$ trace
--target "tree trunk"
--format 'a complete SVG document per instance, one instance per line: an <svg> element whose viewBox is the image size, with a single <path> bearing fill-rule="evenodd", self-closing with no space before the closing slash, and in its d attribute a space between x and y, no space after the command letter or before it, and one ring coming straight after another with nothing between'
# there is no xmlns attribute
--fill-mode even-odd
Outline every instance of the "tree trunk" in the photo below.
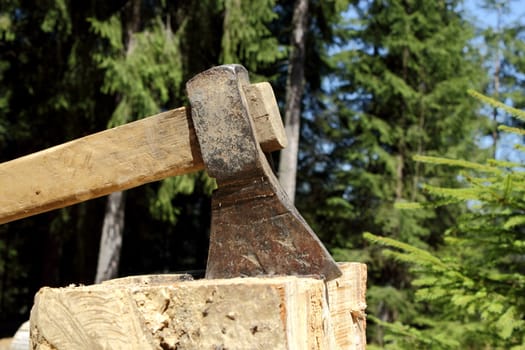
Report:
<svg viewBox="0 0 525 350"><path fill-rule="evenodd" d="M103 281L117 277L121 251L125 212L125 192L116 192L109 195L108 198L102 230L97 267L97 272L95 278L95 283L99 283ZM129 15L125 30L125 36L124 40L125 44L124 48L126 55L130 54L134 48L134 39L133 35L140 30L140 10L141 0L131 0L128 12Z"/></svg>
<svg viewBox="0 0 525 350"><path fill-rule="evenodd" d="M502 40L501 20L502 14L502 6L500 3L496 3L497 9L497 18L496 31L498 38L496 43L496 47L493 77L493 98L497 100L499 99L500 85L501 61L500 54L500 44ZM493 142L492 151L494 160L497 158L497 148L499 139L498 126L497 124L498 110L497 108L493 108L493 114L492 116L494 124L492 134Z"/></svg>
<svg viewBox="0 0 525 350"><path fill-rule="evenodd" d="M279 179L284 189L293 203L295 199L295 192L300 130L301 103L304 87L304 77L305 45L308 20L308 0L296 0L294 7L293 21L293 30L291 38L291 50L290 54L286 92L285 119L285 129L288 140L288 147L281 152L279 167Z"/></svg>
<svg viewBox="0 0 525 350"><path fill-rule="evenodd" d="M124 227L125 207L125 192L120 191L112 193L108 197L105 215L103 225L98 258L97 271L95 279L95 283L99 283L117 277L122 241L122 235Z"/></svg>

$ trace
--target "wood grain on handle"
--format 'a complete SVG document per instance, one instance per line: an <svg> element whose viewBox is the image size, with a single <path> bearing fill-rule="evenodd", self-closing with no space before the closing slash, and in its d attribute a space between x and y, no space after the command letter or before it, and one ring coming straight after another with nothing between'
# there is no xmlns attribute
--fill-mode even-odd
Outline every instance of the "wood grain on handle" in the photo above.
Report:
<svg viewBox="0 0 525 350"><path fill-rule="evenodd" d="M10 161L0 164L0 224L73 204L169 177L194 172L204 168L200 151L191 120L189 108L181 107L130 123L94 134ZM265 97L263 103L267 108L261 108L261 101L257 101L257 108L253 108L252 116L259 141L264 151L269 152L282 148L285 144L280 116L274 107L275 101ZM255 84L250 87L260 96L268 96L269 84Z"/></svg>

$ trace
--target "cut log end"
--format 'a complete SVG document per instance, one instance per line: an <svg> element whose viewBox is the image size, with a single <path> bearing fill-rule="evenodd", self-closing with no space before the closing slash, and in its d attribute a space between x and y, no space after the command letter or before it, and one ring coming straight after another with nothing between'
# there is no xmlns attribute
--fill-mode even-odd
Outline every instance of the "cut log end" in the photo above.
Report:
<svg viewBox="0 0 525 350"><path fill-rule="evenodd" d="M243 278L189 281L171 277L153 276L123 279L98 285L60 288L43 288L37 293L31 315L31 333L32 349L198 349L202 348L255 349L365 349L364 325L366 269L363 264L342 264L343 276L326 284L318 279L293 277ZM356 313L364 316L356 318Z"/></svg>

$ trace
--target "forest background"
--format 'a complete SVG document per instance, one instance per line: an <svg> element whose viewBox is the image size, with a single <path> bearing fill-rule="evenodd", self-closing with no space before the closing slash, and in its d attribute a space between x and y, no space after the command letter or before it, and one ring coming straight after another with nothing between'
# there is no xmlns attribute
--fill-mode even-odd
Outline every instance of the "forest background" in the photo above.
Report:
<svg viewBox="0 0 525 350"><path fill-rule="evenodd" d="M450 162L441 167L421 159L424 155L483 162L491 158L520 163L521 153L507 145L521 143L523 135L505 136L497 125L521 125L504 109L484 104L467 93L472 88L518 109L524 107L525 30L519 1L489 0L484 1L366 0L218 0L184 1L153 0L85 1L50 0L40 1L0 0L0 163L36 151L187 103L183 86L190 77L212 66L225 63L241 63L251 72L251 81L271 81L285 118L292 148L275 157L280 177L297 207L337 260L366 262L369 270L368 311L370 317L367 332L370 348L490 348L524 348L525 335L517 328L525 316L523 301L508 299L516 308L497 308L490 314L507 315L492 334L481 321L492 318L477 307L465 318L469 306L480 305L480 296L466 300L457 291L457 312L442 307L444 292L433 291L421 299L421 271L409 264L451 260L448 236L472 211L493 213L470 202L449 201L441 206L422 205L418 210L402 210L400 203L435 202L439 194L431 188L460 187L464 178ZM0 226L0 337L10 335L28 317L34 294L40 287L92 282L123 275L186 271L198 274L205 268L208 242L210 194L214 183L203 173L174 178ZM413 259L391 259L366 231L409 244L398 249L414 249ZM523 291L525 245L520 245L512 255L513 277L522 283L508 285L507 298L519 298ZM469 248L467 264L478 267L487 251ZM524 222L514 221L507 229L522 238ZM424 260L426 251L444 260Z"/></svg>

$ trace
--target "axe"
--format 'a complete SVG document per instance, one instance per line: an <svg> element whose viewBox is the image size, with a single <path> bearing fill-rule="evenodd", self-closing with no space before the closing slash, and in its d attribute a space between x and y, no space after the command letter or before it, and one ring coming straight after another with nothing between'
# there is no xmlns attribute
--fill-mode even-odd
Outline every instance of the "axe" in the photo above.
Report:
<svg viewBox="0 0 525 350"><path fill-rule="evenodd" d="M277 275L314 275L330 280L342 275L339 268L323 245L287 197L271 169L264 154L284 147L286 142L276 102L270 85L266 83L250 84L247 70L239 65L226 65L212 68L199 74L186 83L191 108L182 107L98 133L0 164L0 224L130 188L171 176L184 174L204 169L217 181L218 187L212 195L212 216L209 253L205 278L226 278L242 276Z"/></svg>

